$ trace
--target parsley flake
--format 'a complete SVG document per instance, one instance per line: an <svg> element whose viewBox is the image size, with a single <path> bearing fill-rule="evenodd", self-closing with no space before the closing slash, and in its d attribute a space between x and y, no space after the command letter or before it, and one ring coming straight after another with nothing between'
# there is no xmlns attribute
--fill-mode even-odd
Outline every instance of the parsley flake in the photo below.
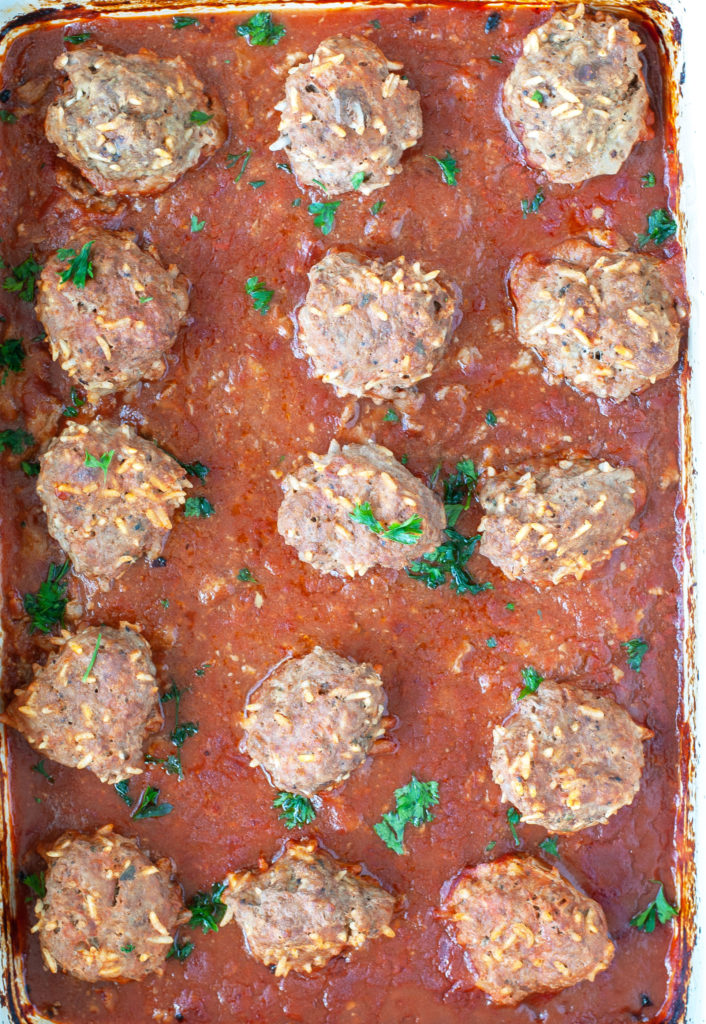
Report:
<svg viewBox="0 0 706 1024"><path fill-rule="evenodd" d="M399 422L400 418L398 413L392 408L388 408L383 418L383 422L391 422L395 423Z"/></svg>
<svg viewBox="0 0 706 1024"><path fill-rule="evenodd" d="M399 855L406 853L403 843L404 832L407 825L418 827L435 819L429 809L439 803L439 787L437 781L421 782L413 775L409 783L395 791L395 811L384 814L381 821L374 826L374 831L387 847Z"/></svg>
<svg viewBox="0 0 706 1024"><path fill-rule="evenodd" d="M373 205L370 211L373 216L377 216L383 209L385 205L385 200L377 200Z"/></svg>
<svg viewBox="0 0 706 1024"><path fill-rule="evenodd" d="M9 429L0 430L0 453L8 451L15 455L19 455L35 443L34 436L22 428L13 429Z"/></svg>
<svg viewBox="0 0 706 1024"><path fill-rule="evenodd" d="M91 32L84 32L66 36L64 41L74 45L79 45L88 41L91 39Z"/></svg>
<svg viewBox="0 0 706 1024"><path fill-rule="evenodd" d="M456 186L459 173L458 163L447 149L444 158L430 156L437 164L441 170L442 174L442 179L447 185Z"/></svg>
<svg viewBox="0 0 706 1024"><path fill-rule="evenodd" d="M495 426L498 422L496 414L491 410L487 410L485 417L485 421L488 426Z"/></svg>
<svg viewBox="0 0 706 1024"><path fill-rule="evenodd" d="M188 901L187 907L191 912L190 927L195 928L200 926L205 935L210 931L217 932L220 924L226 912L227 906L219 899L226 888L226 882L212 884L210 893L198 892Z"/></svg>
<svg viewBox="0 0 706 1024"><path fill-rule="evenodd" d="M657 923L666 924L678 915L679 909L670 905L664 894L663 884L660 884L656 897L649 903L645 909L630 919L630 925L642 931L649 933L654 931Z"/></svg>
<svg viewBox="0 0 706 1024"><path fill-rule="evenodd" d="M490 60L492 63L499 64L503 63L502 57L500 55L496 54L491 54L490 56Z"/></svg>
<svg viewBox="0 0 706 1024"><path fill-rule="evenodd" d="M45 778L49 784L54 784L54 778L46 769L44 765L44 759L40 759L37 763L31 766L31 770Z"/></svg>
<svg viewBox="0 0 706 1024"><path fill-rule="evenodd" d="M519 847L521 844L517 831L516 826L521 820L521 816L518 810L511 806L507 811L507 822L512 835L515 847Z"/></svg>
<svg viewBox="0 0 706 1024"><path fill-rule="evenodd" d="M167 960L173 958L180 962L184 962L190 955L193 951L195 947L193 942L189 941L179 944L175 935L171 948L166 955Z"/></svg>
<svg viewBox="0 0 706 1024"><path fill-rule="evenodd" d="M641 177L641 183L643 188L650 188L654 187L656 183L656 179L654 173L650 171Z"/></svg>
<svg viewBox="0 0 706 1024"><path fill-rule="evenodd" d="M46 580L41 583L37 593L25 593L23 601L25 610L30 618L30 632L50 633L55 625L63 626L65 610L67 601L66 592L67 583L65 577L71 565L68 560L61 566L51 563L48 571Z"/></svg>
<svg viewBox="0 0 706 1024"><path fill-rule="evenodd" d="M196 17L188 16L173 16L172 20L174 29L180 30L194 25L198 25L199 21Z"/></svg>
<svg viewBox="0 0 706 1024"><path fill-rule="evenodd" d="M321 202L316 202L309 204L308 211L314 218L314 225L320 228L323 235L329 235L335 226L335 217L337 209L341 205L341 201Z"/></svg>
<svg viewBox="0 0 706 1024"><path fill-rule="evenodd" d="M205 221L199 221L197 216L192 212L190 219L190 233L196 233L201 232L205 226Z"/></svg>
<svg viewBox="0 0 706 1024"><path fill-rule="evenodd" d="M287 829L300 828L314 821L316 812L312 801L303 796L283 791L273 800L273 808L280 808L281 812L278 816L284 823Z"/></svg>
<svg viewBox="0 0 706 1024"><path fill-rule="evenodd" d="M637 239L638 244L642 249L650 240L656 245L660 245L676 234L677 226L675 221L667 209L653 209L648 216L648 229L646 234L638 234Z"/></svg>
<svg viewBox="0 0 706 1024"><path fill-rule="evenodd" d="M46 895L45 872L41 872L30 874L20 874L20 881L29 888L38 898L43 899Z"/></svg>
<svg viewBox="0 0 706 1024"><path fill-rule="evenodd" d="M75 388L72 387L70 395L70 404L66 406L61 414L69 418L77 416L80 408L84 405L86 400L79 396Z"/></svg>
<svg viewBox="0 0 706 1024"><path fill-rule="evenodd" d="M385 528L375 517L368 502L364 502L355 506L353 510L349 515L352 521L368 528L371 532L384 538L408 545L414 544L422 534L423 526L421 517L417 514L411 516L404 523L394 522Z"/></svg>
<svg viewBox="0 0 706 1024"><path fill-rule="evenodd" d="M354 174L351 180L351 186L353 190L358 190L363 183L365 179L365 173L361 171Z"/></svg>
<svg viewBox="0 0 706 1024"><path fill-rule="evenodd" d="M204 464L197 460L190 463L183 462L177 459L182 468L190 475L197 477L202 484L210 470Z"/></svg>
<svg viewBox="0 0 706 1024"><path fill-rule="evenodd" d="M17 123L17 116L13 113L4 109L0 110L0 119L3 123L12 124Z"/></svg>
<svg viewBox="0 0 706 1024"><path fill-rule="evenodd" d="M129 793L129 779L124 779L114 784L114 788L116 792L129 808L134 802Z"/></svg>
<svg viewBox="0 0 706 1024"><path fill-rule="evenodd" d="M184 509L184 513L185 517L207 518L211 516L215 513L215 509L211 502L206 497L200 496L191 496L186 498Z"/></svg>
<svg viewBox="0 0 706 1024"><path fill-rule="evenodd" d="M254 151L249 148L242 152L237 154L228 154L225 165L227 169L231 169L241 162L241 166L239 171L234 179L234 183L239 182L243 176Z"/></svg>
<svg viewBox="0 0 706 1024"><path fill-rule="evenodd" d="M242 582L256 582L255 578L251 571L245 567L241 568L237 574L237 579Z"/></svg>
<svg viewBox="0 0 706 1024"><path fill-rule="evenodd" d="M98 458L87 451L85 453L85 461L84 465L89 468L97 468L102 470L104 475L104 482L107 482L108 471L114 454L114 450L110 450L102 455Z"/></svg>
<svg viewBox="0 0 706 1024"><path fill-rule="evenodd" d="M95 646L81 681L84 682L88 679L94 667L99 651L103 633L99 632L97 638Z"/></svg>
<svg viewBox="0 0 706 1024"><path fill-rule="evenodd" d="M519 698L521 699L533 693L535 693L544 679L533 666L528 666L521 669L521 675L524 682L524 685L519 694Z"/></svg>
<svg viewBox="0 0 706 1024"><path fill-rule="evenodd" d="M256 12L248 21L237 27L236 32L238 36L245 37L251 46L271 46L277 44L286 33L285 27L274 22L270 13L266 11Z"/></svg>
<svg viewBox="0 0 706 1024"><path fill-rule="evenodd" d="M90 257L90 251L95 241L85 243L78 254L73 248L62 248L57 251L57 258L61 261L70 261L68 268L60 272L60 279L63 284L71 280L78 289L85 288L87 278L93 278L93 267Z"/></svg>
<svg viewBox="0 0 706 1024"><path fill-rule="evenodd" d="M3 290L18 293L21 300L34 303L36 278L42 268L31 255L13 269L9 268L12 272L4 278Z"/></svg>
<svg viewBox="0 0 706 1024"><path fill-rule="evenodd" d="M552 836L553 837L548 837L539 843L539 849L551 856L555 857L559 857L559 851L556 838Z"/></svg>
<svg viewBox="0 0 706 1024"><path fill-rule="evenodd" d="M644 657L649 648L648 642L641 638L634 638L620 644L627 652L628 663L629 667L636 672L640 671Z"/></svg>
<svg viewBox="0 0 706 1024"><path fill-rule="evenodd" d="M25 461L23 460L20 465L23 472L29 477L37 477L40 471L40 464L36 461Z"/></svg>
<svg viewBox="0 0 706 1024"><path fill-rule="evenodd" d="M449 475L444 484L444 501L447 523L448 527L455 527L461 514L470 507L474 490L478 480L478 474L472 459L458 461L455 473Z"/></svg>
<svg viewBox="0 0 706 1024"><path fill-rule="evenodd" d="M488 17L485 24L485 33L488 34L496 29L499 25L501 20L501 16L500 12L492 12Z"/></svg>
<svg viewBox="0 0 706 1024"><path fill-rule="evenodd" d="M254 309L264 315L268 312L271 301L274 295L274 290L267 289L264 284L260 282L258 277L251 277L246 280L245 289L246 294L252 298Z"/></svg>
<svg viewBox="0 0 706 1024"><path fill-rule="evenodd" d="M199 125L205 124L213 118L213 114L207 114L199 110L191 110L189 118L190 122Z"/></svg>
<svg viewBox="0 0 706 1024"><path fill-rule="evenodd" d="M531 95L531 100L543 106L545 98L543 93L539 90L535 90Z"/></svg>
<svg viewBox="0 0 706 1024"><path fill-rule="evenodd" d="M163 816L169 813L173 810L173 806L168 803L159 803L159 789L151 786L147 786L142 795L136 808L131 817L136 820L154 818Z"/></svg>
<svg viewBox="0 0 706 1024"><path fill-rule="evenodd" d="M541 189L540 191L539 189L532 200L524 199L521 200L521 208L524 219L530 214L534 214L538 213L539 209L546 199Z"/></svg>

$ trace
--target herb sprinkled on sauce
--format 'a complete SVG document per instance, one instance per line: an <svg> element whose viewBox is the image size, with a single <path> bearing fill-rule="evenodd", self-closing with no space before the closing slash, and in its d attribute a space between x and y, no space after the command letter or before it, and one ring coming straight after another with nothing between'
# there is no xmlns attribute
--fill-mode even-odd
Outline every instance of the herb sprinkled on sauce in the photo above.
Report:
<svg viewBox="0 0 706 1024"><path fill-rule="evenodd" d="M509 828L513 838L514 845L518 848L521 844L516 827L521 820L521 816L517 809L511 806L507 811L507 820Z"/></svg>
<svg viewBox="0 0 706 1024"><path fill-rule="evenodd" d="M405 853L403 842L404 832L407 825L417 827L435 820L429 809L439 804L439 787L437 781L421 782L413 775L409 783L395 791L395 811L384 814L381 821L374 826L374 830L378 836L391 850L400 855Z"/></svg>
<svg viewBox="0 0 706 1024"><path fill-rule="evenodd" d="M191 918L188 925L193 928L201 927L204 935L211 931L217 932L221 921L225 915L227 908L226 904L222 902L220 898L226 888L226 882L213 884L209 893L199 891L187 902L187 907L191 912Z"/></svg>
<svg viewBox="0 0 706 1024"><path fill-rule="evenodd" d="M34 436L22 428L8 429L10 428L0 431L0 453L7 450L13 454L18 455L22 453L28 448L35 444Z"/></svg>
<svg viewBox="0 0 706 1024"><path fill-rule="evenodd" d="M147 786L142 795L136 808L131 817L136 820L154 818L163 816L169 813L173 810L173 806L167 802L159 803L159 789L151 786Z"/></svg>
<svg viewBox="0 0 706 1024"><path fill-rule="evenodd" d="M67 602L66 593L67 584L65 577L69 570L70 564L68 560L61 566L52 563L48 571L46 580L42 582L37 592L25 594L23 601L25 610L30 618L30 631L49 634L56 625L62 626Z"/></svg>
<svg viewBox="0 0 706 1024"><path fill-rule="evenodd" d="M284 822L287 829L300 828L312 822L316 817L316 811L310 799L300 795L281 791L273 801L273 807L281 809L281 813L277 816Z"/></svg>
<svg viewBox="0 0 706 1024"><path fill-rule="evenodd" d="M519 698L521 699L531 694L535 693L544 679L533 666L528 666L521 669L521 674L524 684L519 694Z"/></svg>
<svg viewBox="0 0 706 1024"><path fill-rule="evenodd" d="M215 509L211 502L204 496L191 496L186 499L184 507L184 516L188 518L207 518L215 514Z"/></svg>
<svg viewBox="0 0 706 1024"><path fill-rule="evenodd" d="M437 163L442 173L442 179L447 185L456 186L459 173L460 173L458 163L447 149L445 156L441 158L434 156L430 157Z"/></svg>
<svg viewBox="0 0 706 1024"><path fill-rule="evenodd" d="M323 235L329 235L335 226L335 217L337 209L341 205L341 201L321 202L316 202L309 204L308 211L314 218L314 225L320 228Z"/></svg>
<svg viewBox="0 0 706 1024"><path fill-rule="evenodd" d="M41 265L30 255L13 269L10 268L11 272L5 277L3 285L4 290L17 293L22 300L28 302L34 302L36 278L41 271Z"/></svg>
<svg viewBox="0 0 706 1024"><path fill-rule="evenodd" d="M670 212L666 209L653 209L648 216L648 228L646 233L638 234L637 239L638 244L642 249L650 240L656 245L661 245L676 234L677 225Z"/></svg>
<svg viewBox="0 0 706 1024"><path fill-rule="evenodd" d="M649 643L642 638L634 638L620 644L627 651L627 658L629 667L636 672L640 671L644 657L649 649Z"/></svg>
<svg viewBox="0 0 706 1024"><path fill-rule="evenodd" d="M657 923L666 924L678 915L679 909L670 905L664 894L663 884L660 884L656 897L640 912L630 919L630 925L642 931L649 933L654 931Z"/></svg>
<svg viewBox="0 0 706 1024"><path fill-rule="evenodd" d="M274 290L267 289L265 285L259 281L259 277L251 277L246 280L245 288L246 294L252 298L254 309L264 315L268 312L271 301L274 295Z"/></svg>
<svg viewBox="0 0 706 1024"><path fill-rule="evenodd" d="M237 27L236 32L238 36L246 38L250 45L257 46L274 46L286 33L285 27L274 22L270 13L266 11L256 12L248 21Z"/></svg>

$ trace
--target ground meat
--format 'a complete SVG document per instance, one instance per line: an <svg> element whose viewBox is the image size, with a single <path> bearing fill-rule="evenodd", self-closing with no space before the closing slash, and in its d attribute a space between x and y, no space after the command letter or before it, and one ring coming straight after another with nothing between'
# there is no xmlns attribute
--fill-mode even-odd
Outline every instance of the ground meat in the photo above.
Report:
<svg viewBox="0 0 706 1024"><path fill-rule="evenodd" d="M87 44L61 54L55 61L55 67L65 75L60 96L48 107L45 123L46 135L58 148L61 155L80 170L100 193L138 195L161 192L221 144L226 136L226 118L220 102L204 93L202 84L181 57L170 59L145 51L135 54L122 55L103 50L100 46Z"/></svg>
<svg viewBox="0 0 706 1024"><path fill-rule="evenodd" d="M445 515L442 501L397 461L389 450L373 443L348 445L341 448L334 440L325 456L310 454L311 465L304 465L283 481L284 498L278 514L278 530L287 543L295 547L301 560L323 573L352 576L362 575L374 566L401 570L412 561L433 550L442 542L445 525ZM378 533L350 517L366 511L366 507L384 531L418 516L422 524L412 524L422 531L407 544Z"/></svg>
<svg viewBox="0 0 706 1024"><path fill-rule="evenodd" d="M140 438L129 425L95 421L88 425L69 423L60 436L50 443L40 462L37 490L47 516L49 531L69 557L76 571L97 580L103 590L129 566L143 555L152 560L158 555L172 526L170 514L185 502L185 489L191 486L182 467L153 443ZM86 462L101 459L106 468Z"/></svg>
<svg viewBox="0 0 706 1024"><path fill-rule="evenodd" d="M119 630L107 626L85 628L75 635L65 635L59 642L61 646L51 653L44 667L37 669L33 681L25 688L17 690L3 718L22 732L30 744L43 755L67 766L93 771L102 782L113 784L144 770L143 741L147 735L159 730L162 722L154 667L149 646L133 628L124 623Z"/></svg>
<svg viewBox="0 0 706 1024"><path fill-rule="evenodd" d="M580 391L620 401L668 375L678 359L681 329L677 301L666 285L663 262L646 255L598 248L578 239L558 246L548 259L529 253L515 267L510 276L511 294L517 309L517 339L540 355L552 376L565 379Z"/></svg>
<svg viewBox="0 0 706 1024"><path fill-rule="evenodd" d="M243 931L249 950L254 957L273 969L276 976L285 976L291 971L308 973L315 967L320 967L345 950L358 948L371 938L395 935L390 926L396 899L371 879L362 877L320 849L315 841L289 843L280 857L266 871L233 873L228 879L228 887L223 897L229 909L227 916L233 916Z"/></svg>
<svg viewBox="0 0 706 1024"><path fill-rule="evenodd" d="M356 189L366 195L389 184L392 176L399 172L399 163L404 150L416 144L422 133L422 121L419 94L397 73L403 65L390 62L375 44L362 38L335 36L321 42L311 60L294 67L289 73L284 100L277 108L281 110L280 137L271 149L285 148L293 170L302 184L323 186L328 195L342 194Z"/></svg>
<svg viewBox="0 0 706 1024"><path fill-rule="evenodd" d="M48 865L45 881L47 894L36 902L37 925L44 962L54 974L60 969L84 981L139 980L152 973L161 971L177 925L189 917L184 911L180 886L172 880L172 863L167 858L154 862L140 849L135 841L115 833L112 825L107 825L89 836L72 831L64 833L50 848L40 850Z"/></svg>
<svg viewBox="0 0 706 1024"><path fill-rule="evenodd" d="M543 681L536 692L519 699L513 712L503 725L494 728L491 766L494 779L502 789L504 799L516 806L525 822L541 825L551 832L569 833L604 822L622 807L630 804L639 788L644 759L642 743L652 735L651 731L638 725L611 698L601 697L573 686Z"/></svg>
<svg viewBox="0 0 706 1024"><path fill-rule="evenodd" d="M510 856L465 870L444 901L442 913L449 923L449 930L466 952L476 976L476 984L497 1004L515 1004L535 993L558 991L594 977L611 963L614 953L602 907L564 879L555 868L550 869L533 857Z"/></svg>
<svg viewBox="0 0 706 1024"><path fill-rule="evenodd" d="M250 696L244 717L245 745L254 765L259 765L265 770L276 788L310 797L318 791L342 782L365 760L373 743L385 730L380 724L386 705L386 697L380 676L369 664L361 664L316 646L310 654L302 658L287 660L273 671Z"/></svg>
<svg viewBox="0 0 706 1024"><path fill-rule="evenodd" d="M505 114L524 147L528 161L556 182L575 183L600 175L617 173L636 143L648 137L649 102L640 61L641 41L626 21L601 13L588 18L583 16L583 4L579 4L573 14L560 11L525 38L522 55L505 83L503 100Z"/></svg>
<svg viewBox="0 0 706 1024"><path fill-rule="evenodd" d="M518 578L534 583L559 583L566 575L580 578L593 566L607 559L615 548L626 543L623 535L635 514L636 477L631 469L589 459L561 460L555 463L546 458L520 465L486 478L477 494L485 514L479 526L482 535L480 551L509 578Z"/></svg>
<svg viewBox="0 0 706 1024"><path fill-rule="evenodd" d="M69 266L69 261L56 255L44 267L38 283L37 315L45 329L52 356L70 376L87 390L89 399L95 401L105 394L121 390L141 379L158 379L165 371L164 354L171 348L186 317L188 302L187 282L173 266L166 270L156 256L139 248L131 231L112 232L93 227L84 229L70 239L69 246L77 254L85 244L91 243L89 254L93 274L80 289L71 279L62 283L61 276Z"/></svg>
<svg viewBox="0 0 706 1024"><path fill-rule="evenodd" d="M424 272L418 263L408 264L403 256L387 263L343 252L331 252L309 271L310 285L306 300L298 315L298 342L304 354L311 358L316 375L334 387L337 394L389 398L430 375L445 353L454 327L455 302L451 292L435 280L440 271Z"/></svg>

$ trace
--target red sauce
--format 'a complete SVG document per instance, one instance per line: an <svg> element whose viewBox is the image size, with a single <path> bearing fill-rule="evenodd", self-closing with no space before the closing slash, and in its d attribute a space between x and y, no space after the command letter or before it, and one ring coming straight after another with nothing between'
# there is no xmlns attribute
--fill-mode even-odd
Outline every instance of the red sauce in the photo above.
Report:
<svg viewBox="0 0 706 1024"><path fill-rule="evenodd" d="M587 399L563 385L550 386L516 343L505 278L513 259L596 225L616 228L631 242L653 208L665 206L674 177L657 39L643 24L656 137L636 148L619 174L571 187L541 183L545 203L523 219L520 200L534 197L541 179L525 165L500 113L500 89L527 31L547 16L535 8L505 8L498 30L485 34L486 10L460 6L276 13L288 34L276 47L251 47L233 32L245 15L199 15L199 26L176 31L169 18L99 18L71 25L109 47L184 55L228 110L231 137L220 152L156 199L141 199L114 216L84 212L55 186L54 155L41 130L52 87L31 113L1 127L0 212L3 258L13 266L33 251L41 261L87 219L111 228L135 227L191 279L191 323L173 352L165 378L103 403L101 413L126 420L186 460L199 459L211 468L204 489L217 513L204 521L178 517L159 568L133 566L106 595L74 577L69 590L79 619L95 624L140 621L154 650L161 680L189 687L182 709L201 729L184 747L184 781L152 768L146 777L175 808L164 818L135 822L114 791L89 774L47 763L54 784L30 769L38 758L18 735L10 735L13 843L20 868L37 870L36 842L67 828L91 829L110 821L159 855L172 855L187 896L279 849L286 836L264 774L247 766L236 722L248 690L276 661L317 644L380 666L397 723L394 751L377 756L329 796L310 831L343 860L358 861L407 901L394 939L378 941L310 976L278 980L247 955L237 926L194 939L197 948L183 966L170 960L162 977L139 984L89 986L45 970L24 909L17 927L32 1003L63 1021L167 1021L290 1024L468 1024L534 1021L590 1024L673 1019L681 994L677 931L670 925L644 935L628 920L654 896L657 877L675 901L672 873L679 855L679 548L674 526L680 517L678 418L679 372L618 406ZM477 555L470 568L494 590L464 598L385 571L352 582L318 575L299 561L274 530L282 476L306 450L324 451L333 438L383 442L424 479L441 459L447 472L463 456L498 467L532 454L570 450L627 463L644 480L648 495L629 545L582 581L540 591L507 579ZM442 885L465 865L515 849L488 763L493 725L506 716L527 663L549 677L576 676L615 699L654 731L639 794L605 825L557 839L564 872L604 906L617 949L614 963L592 982L511 1009L490 1007L436 917ZM418 391L424 400L406 425L383 420L387 406L345 405L291 353L292 311L306 294L306 269L332 245L348 246L390 259L401 253L443 270L462 290L464 315L451 356ZM425 134L371 216L372 198L345 196L328 239L312 223L307 196L271 153L288 54L307 54L334 32L370 34L422 94ZM28 633L20 595L35 588L61 554L49 539L32 483L5 454L1 474L6 691L11 690L46 645ZM49 421L68 402L70 387L39 341L31 306L2 293L8 335L27 339L26 369L0 389L3 426L30 425L41 442L62 427ZM371 828L412 773L439 782L441 798L434 823L408 835L406 857L386 849ZM52 74L64 31L48 23L20 36L4 63L3 87ZM266 317L254 311L243 282L256 274L276 293ZM630 670L620 643L640 635L651 645L639 674ZM445 185L432 157L449 149L461 166L458 187ZM225 156L251 147L252 159L238 184ZM542 829L519 827L521 850L536 853ZM472 532L480 515L475 504L458 526ZM191 214L206 222L202 232L190 233ZM679 262L679 247L670 241L665 254ZM640 186L648 171L656 175L653 189ZM247 566L257 583L237 580Z"/></svg>

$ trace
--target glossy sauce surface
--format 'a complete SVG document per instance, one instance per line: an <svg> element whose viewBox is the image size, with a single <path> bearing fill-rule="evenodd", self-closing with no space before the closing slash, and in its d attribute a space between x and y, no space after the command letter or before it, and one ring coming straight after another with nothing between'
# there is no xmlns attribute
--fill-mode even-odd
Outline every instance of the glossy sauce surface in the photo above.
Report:
<svg viewBox="0 0 706 1024"><path fill-rule="evenodd" d="M278 850L288 834L271 806L274 791L241 751L238 718L249 690L277 661L320 645L379 666L396 720L392 744L325 798L310 832L342 860L359 862L405 900L395 939L378 941L310 976L278 979L248 956L236 925L210 936L183 931L197 946L184 965L170 961L163 976L140 984L88 986L45 970L24 909L18 927L31 999L44 1012L66 1021L310 1024L509 1024L515 1022L594 1024L670 1019L679 996L678 934L668 926L644 935L628 920L654 896L657 877L672 901L680 782L678 600L680 496L678 428L679 372L616 407L545 382L539 364L516 343L506 280L511 261L593 227L617 229L632 245L651 209L666 206L674 180L656 40L645 27L647 78L656 115L654 139L638 145L618 175L572 187L549 184L525 164L500 112L501 87L525 35L547 12L507 7L498 28L486 34L487 11L478 6L275 14L288 33L275 47L251 47L233 31L246 17L199 15L199 25L176 31L170 19L96 19L61 28L41 25L14 42L4 63L2 88L51 77L66 34L88 31L103 46L184 56L227 109L231 135L222 150L159 197L122 204L113 215L87 211L56 187L54 153L40 129L53 84L15 124L0 124L0 216L3 259L14 267L32 251L41 262L85 222L136 230L191 281L190 323L172 352L165 378L104 402L99 412L127 421L186 461L201 460L211 471L192 493L206 495L217 510L210 519L176 519L160 568L137 564L104 595L81 579L70 579L71 622L140 622L152 647L162 683L187 687L182 714L201 728L183 747L184 781L152 768L145 777L175 809L163 818L136 822L114 791L91 775L46 762L53 784L32 769L38 757L18 735L10 735L14 838L19 866L37 871L36 842L68 828L91 829L110 821L156 855L171 855L187 896ZM493 590L463 597L384 570L353 581L317 575L275 533L281 478L306 451L324 452L332 439L385 444L423 479L465 457L497 469L533 454L575 452L630 465L648 492L629 544L584 579L544 590L509 581L477 554L469 568ZM617 955L611 967L592 982L509 1009L489 1006L437 918L441 887L465 866L515 849L501 797L488 768L493 726L509 713L526 664L553 678L572 678L615 699L654 732L638 797L603 826L558 839L561 870L605 908ZM335 244L390 259L402 253L444 273L463 292L463 318L449 355L412 398L398 404L399 421L384 419L390 405L340 400L292 353L293 311L305 296L308 268ZM302 191L267 147L277 136L277 112L287 68L335 33L368 35L403 69L422 97L425 134L390 187L371 197L343 196L331 235L323 237L306 208L322 194ZM63 556L49 538L32 483L6 453L0 468L6 693L26 678L47 644L29 634L21 600ZM23 372L0 388L0 426L27 426L41 443L61 430L71 387L40 341L31 306L0 292L7 336L23 336L28 353ZM372 829L412 774L439 782L441 799L433 824L408 832L405 857L386 849ZM254 274L276 292L267 316L254 311L243 285ZM651 644L639 674L630 669L621 643L641 635ZM445 185L435 161L448 150L459 163L458 186ZM536 853L543 829L519 826L520 850ZM226 157L251 148L253 154L239 183ZM522 217L521 203L543 190L539 212ZM480 516L475 502L458 527L472 533ZM670 241L662 252L678 263L679 247ZM651 171L657 183L644 189L640 179ZM205 227L190 231L192 213ZM256 582L237 578L246 567Z"/></svg>

